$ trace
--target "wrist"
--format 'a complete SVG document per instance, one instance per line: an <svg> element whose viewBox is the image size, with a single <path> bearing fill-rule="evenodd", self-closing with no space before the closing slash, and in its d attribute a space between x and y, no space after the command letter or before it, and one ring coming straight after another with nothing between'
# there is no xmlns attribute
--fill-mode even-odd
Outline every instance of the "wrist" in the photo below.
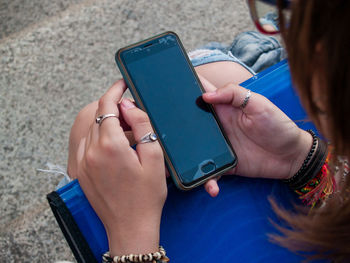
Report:
<svg viewBox="0 0 350 263"><path fill-rule="evenodd" d="M285 179L289 179L293 177L299 170L302 166L309 153L311 148L313 144L313 136L308 132L304 130L300 129L300 133L298 143L297 142L296 146L294 154L295 157L290 159L292 162L290 171L288 175Z"/></svg>
<svg viewBox="0 0 350 263"><path fill-rule="evenodd" d="M140 224L136 227L113 228L107 231L107 233L109 244L109 249L111 256L117 256L131 254L144 254L151 253L158 250L159 246L159 234L160 224Z"/></svg>
<svg viewBox="0 0 350 263"><path fill-rule="evenodd" d="M102 262L105 263L123 263L127 262L134 263L140 262L147 263L165 263L169 262L169 258L166 256L166 252L164 248L161 246L159 246L158 250L154 252L145 254L133 254L117 256L111 256L110 252L108 251L103 254L102 258Z"/></svg>

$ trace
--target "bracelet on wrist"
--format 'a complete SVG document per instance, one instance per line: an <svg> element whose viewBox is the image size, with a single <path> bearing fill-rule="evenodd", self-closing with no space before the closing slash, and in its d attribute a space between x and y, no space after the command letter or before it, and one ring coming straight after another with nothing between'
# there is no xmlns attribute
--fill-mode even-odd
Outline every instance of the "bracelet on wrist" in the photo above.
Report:
<svg viewBox="0 0 350 263"><path fill-rule="evenodd" d="M286 184L292 185L301 180L301 178L305 177L307 166L316 149L317 143L318 143L318 139L315 133L311 130L307 130L311 135L313 139L312 145L310 150L300 169L299 169L295 175L288 179L283 180L283 182L288 183Z"/></svg>
<svg viewBox="0 0 350 263"><path fill-rule="evenodd" d="M312 135L313 141L311 148L308 154L301 167L294 176L288 179L282 180L289 185L289 187L295 190L302 188L304 186L317 175L326 159L328 150L327 149L327 145L324 141L320 140L312 130L307 131Z"/></svg>
<svg viewBox="0 0 350 263"><path fill-rule="evenodd" d="M300 174L298 179L291 183L289 183L289 186L294 190L302 188L304 186L318 174L322 167L325 162L327 155L328 152L326 143L318 138L317 139L317 148L312 158L306 167L303 174Z"/></svg>
<svg viewBox="0 0 350 263"><path fill-rule="evenodd" d="M328 148L326 143L317 137L313 131L309 130L307 131L313 136L313 142L310 150L308 154L301 167L296 174L292 177L283 181L288 184L290 188L294 190L300 197L305 204L313 206L319 201L330 195L334 190L335 185L334 178L330 177L328 161L329 163L330 153L328 153Z"/></svg>
<svg viewBox="0 0 350 263"><path fill-rule="evenodd" d="M336 188L336 183L334 177L331 175L329 163L332 156L330 152L329 152L325 161L322 167L315 177L308 182L305 186L299 189L295 190L295 193L299 195L299 197L305 205L313 207L321 201L324 200L334 192Z"/></svg>
<svg viewBox="0 0 350 263"><path fill-rule="evenodd" d="M133 254L118 256L111 257L109 252L107 252L102 256L103 262L108 263L126 263L143 262L162 263L169 262L169 258L166 256L166 252L162 246L159 246L159 251L153 253L143 254Z"/></svg>

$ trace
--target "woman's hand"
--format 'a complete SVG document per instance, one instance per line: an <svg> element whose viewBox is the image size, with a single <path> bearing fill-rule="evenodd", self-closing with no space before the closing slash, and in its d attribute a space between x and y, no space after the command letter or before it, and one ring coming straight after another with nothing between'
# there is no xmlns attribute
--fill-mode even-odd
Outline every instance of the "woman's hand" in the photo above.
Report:
<svg viewBox="0 0 350 263"><path fill-rule="evenodd" d="M216 112L231 143L237 155L238 161L237 165L230 173L248 177L256 177L280 179L285 179L294 175L301 166L311 147L312 141L312 136L307 132L297 127L294 122L285 115L285 114L266 98L253 92L244 110L240 108L244 100L247 93L246 89L240 86L231 84L223 88L217 89L208 81L200 76L203 85L207 92L203 96L204 101L213 104ZM213 196L217 195L219 190L215 180L212 180L206 183L206 190Z"/></svg>
<svg viewBox="0 0 350 263"><path fill-rule="evenodd" d="M108 237L111 255L147 253L158 251L160 219L167 193L163 153L158 141L137 145L136 151L131 148L121 126L118 118L111 117L104 120L101 125L92 122L87 138L81 141L77 155L78 164L77 173L79 182L87 198L105 226ZM119 112L117 104L120 100L127 85L122 80L114 84L99 101L96 117L101 115L113 113L118 116L122 115L125 121L131 128L136 141L149 132L153 131L147 114L135 107L131 101L123 98Z"/></svg>

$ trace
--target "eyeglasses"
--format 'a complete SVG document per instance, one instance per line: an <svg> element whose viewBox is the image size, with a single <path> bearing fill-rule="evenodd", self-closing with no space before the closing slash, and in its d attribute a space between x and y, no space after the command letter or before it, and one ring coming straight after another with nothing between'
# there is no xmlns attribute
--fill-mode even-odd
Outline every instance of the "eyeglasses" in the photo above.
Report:
<svg viewBox="0 0 350 263"><path fill-rule="evenodd" d="M279 6L282 10L283 18L285 28L288 27L290 19L290 8L291 0L280 0L282 1L274 0L247 0L250 11L251 16L254 23L258 30L262 33L270 35L276 34L280 32Z"/></svg>

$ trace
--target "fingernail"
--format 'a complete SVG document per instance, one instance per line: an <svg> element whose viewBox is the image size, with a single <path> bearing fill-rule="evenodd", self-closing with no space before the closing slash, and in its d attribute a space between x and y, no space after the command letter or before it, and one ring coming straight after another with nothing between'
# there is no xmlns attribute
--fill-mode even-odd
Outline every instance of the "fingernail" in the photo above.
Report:
<svg viewBox="0 0 350 263"><path fill-rule="evenodd" d="M216 197L217 195L217 191L215 191L214 187L210 187L210 188L209 192L211 197Z"/></svg>
<svg viewBox="0 0 350 263"><path fill-rule="evenodd" d="M135 107L134 102L133 104L130 100L126 99L123 99L122 102L122 106L126 108L126 109L130 109Z"/></svg>

